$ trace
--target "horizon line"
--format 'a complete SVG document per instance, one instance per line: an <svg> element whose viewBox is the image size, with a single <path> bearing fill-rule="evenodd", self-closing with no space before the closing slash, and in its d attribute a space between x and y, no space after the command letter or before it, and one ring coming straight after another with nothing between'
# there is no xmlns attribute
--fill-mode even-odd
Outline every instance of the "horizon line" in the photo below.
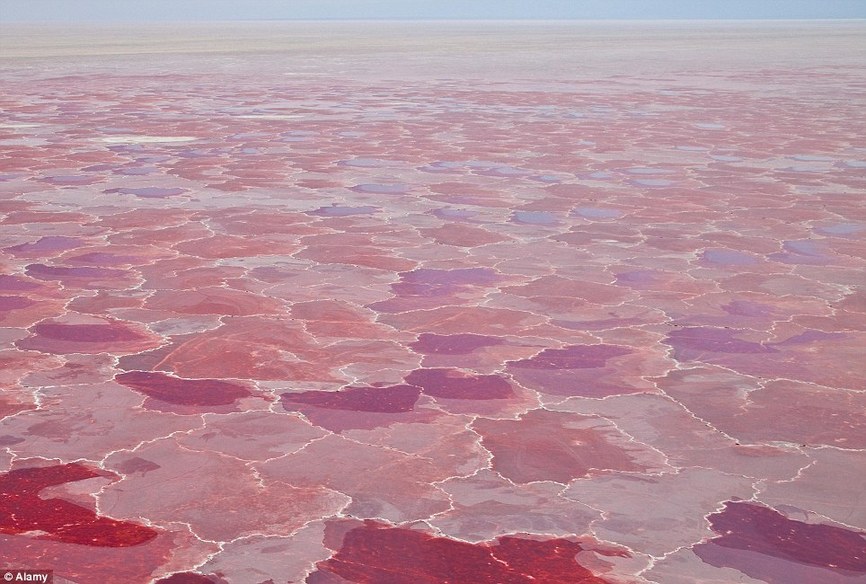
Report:
<svg viewBox="0 0 866 584"><path fill-rule="evenodd" d="M419 22L460 22L483 23L492 22L496 23L545 22L551 23L568 22L653 23L678 22L832 22L866 22L865 17L843 17L790 18L778 17L752 18L703 18L681 17L659 18L615 18L601 17L579 18L536 18L532 17L516 18L430 18L418 17L414 18L392 17L367 18L363 17L355 18L348 17L338 18L251 18L187 20L181 19L161 19L157 18L105 20L92 19L70 20L59 18L31 19L6 19L0 16L0 24L105 24L148 24L152 23L199 24L206 24L292 22L403 22L408 23Z"/></svg>

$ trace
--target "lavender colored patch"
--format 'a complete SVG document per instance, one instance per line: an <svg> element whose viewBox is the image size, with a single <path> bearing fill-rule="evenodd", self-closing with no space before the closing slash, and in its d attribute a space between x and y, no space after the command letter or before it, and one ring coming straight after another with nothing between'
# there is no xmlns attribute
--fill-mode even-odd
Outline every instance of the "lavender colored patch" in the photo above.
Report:
<svg viewBox="0 0 866 584"><path fill-rule="evenodd" d="M553 184L562 182L560 178L554 175L549 175L545 174L543 175L537 175L530 177L533 181L534 180L545 183Z"/></svg>
<svg viewBox="0 0 866 584"><path fill-rule="evenodd" d="M554 225L558 222L555 214L549 212L535 211L515 211L512 216L512 222L530 225Z"/></svg>
<svg viewBox="0 0 866 584"><path fill-rule="evenodd" d="M51 184L58 185L70 185L89 184L94 182L94 177L83 175L55 175L53 176L46 177L42 180Z"/></svg>
<svg viewBox="0 0 866 584"><path fill-rule="evenodd" d="M671 174L671 171L663 169L648 167L633 167L625 169L625 172L632 175L664 175Z"/></svg>
<svg viewBox="0 0 866 584"><path fill-rule="evenodd" d="M158 169L151 167L131 167L129 168L123 168L115 170L114 174L130 176L143 176L156 173Z"/></svg>
<svg viewBox="0 0 866 584"><path fill-rule="evenodd" d="M306 213L310 215L332 217L342 217L356 215L365 215L374 213L378 211L378 207L368 206L347 206L334 205L327 207L321 207L315 210Z"/></svg>
<svg viewBox="0 0 866 584"><path fill-rule="evenodd" d="M648 187L663 187L670 186L673 182L668 180L662 179L635 179L630 182L637 185Z"/></svg>
<svg viewBox="0 0 866 584"><path fill-rule="evenodd" d="M702 260L711 264L726 265L734 265L739 266L756 264L758 260L750 254L732 250L724 249L706 249L702 255Z"/></svg>
<svg viewBox="0 0 866 584"><path fill-rule="evenodd" d="M782 248L789 253L811 256L819 256L823 255L822 251L822 247L818 242L811 240L797 240L795 241L785 241Z"/></svg>
<svg viewBox="0 0 866 584"><path fill-rule="evenodd" d="M829 162L835 160L831 157L819 155L812 155L802 154L800 155L792 155L790 158L797 161L812 162Z"/></svg>
<svg viewBox="0 0 866 584"><path fill-rule="evenodd" d="M12 253L19 252L24 253L65 251L63 250L73 249L82 245L82 240L79 238L64 236L44 236L34 243L28 243L5 248Z"/></svg>
<svg viewBox="0 0 866 584"><path fill-rule="evenodd" d="M505 177L524 176L531 174L530 172L522 169L508 166L500 166L494 168L477 171L477 174L487 176L501 176Z"/></svg>
<svg viewBox="0 0 866 584"><path fill-rule="evenodd" d="M103 192L113 194L113 193L133 195L144 198L163 198L180 195L188 191L187 189L176 187L139 187L137 188L119 188L109 189Z"/></svg>
<svg viewBox="0 0 866 584"><path fill-rule="evenodd" d="M840 236L852 235L861 232L866 228L863 224L851 223L841 223L829 226L816 228L816 232L823 235Z"/></svg>
<svg viewBox="0 0 866 584"><path fill-rule="evenodd" d="M409 185L398 183L385 184L377 183L364 183L350 188L356 192L375 194L404 194L408 192L411 187Z"/></svg>

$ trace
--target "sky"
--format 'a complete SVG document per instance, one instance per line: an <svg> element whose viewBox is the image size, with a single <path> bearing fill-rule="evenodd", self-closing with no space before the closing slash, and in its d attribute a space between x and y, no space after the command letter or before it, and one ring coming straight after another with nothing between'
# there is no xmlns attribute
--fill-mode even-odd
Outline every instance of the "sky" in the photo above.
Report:
<svg viewBox="0 0 866 584"><path fill-rule="evenodd" d="M89 22L262 20L283 19L789 19L866 18L866 0L0 0L0 22L33 21Z"/></svg>

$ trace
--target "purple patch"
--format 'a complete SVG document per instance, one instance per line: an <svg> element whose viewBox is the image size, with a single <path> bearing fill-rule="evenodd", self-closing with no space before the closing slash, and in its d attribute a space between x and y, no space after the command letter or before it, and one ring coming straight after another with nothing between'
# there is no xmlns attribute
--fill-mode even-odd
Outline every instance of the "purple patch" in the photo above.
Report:
<svg viewBox="0 0 866 584"><path fill-rule="evenodd" d="M531 225L553 225L557 223L556 215L550 212L534 211L515 211L512 217L512 221L516 223Z"/></svg>
<svg viewBox="0 0 866 584"><path fill-rule="evenodd" d="M842 223L829 226L817 228L816 232L824 235L839 236L844 236L856 234L866 229L865 225L853 223Z"/></svg>
<svg viewBox="0 0 866 584"><path fill-rule="evenodd" d="M295 393L285 393L281 395L281 401L284 408L288 411L295 411L300 406L303 412L303 406L311 406L324 409L341 410L360 412L399 413L411 411L420 395L420 389L413 385L396 385L387 387L351 387L338 391L310 391Z"/></svg>
<svg viewBox="0 0 866 584"><path fill-rule="evenodd" d="M706 327L691 327L675 330L670 332L664 342L677 350L679 356L680 351L737 354L748 354L775 353L779 351L769 346L760 343L738 339L735 335L743 331Z"/></svg>
<svg viewBox="0 0 866 584"><path fill-rule="evenodd" d="M86 267L76 267L72 268L53 266L49 266L42 264L31 264L25 267L27 275L44 280L59 280L67 278L92 278L97 279L119 277L123 276L126 272L122 270L102 268Z"/></svg>
<svg viewBox="0 0 866 584"><path fill-rule="evenodd" d="M36 302L25 297L13 296L0 296L0 312L2 312L19 309L26 308L35 304Z"/></svg>
<svg viewBox="0 0 866 584"><path fill-rule="evenodd" d="M706 249L702 255L702 260L709 263L721 265L751 265L757 263L757 259L750 254L726 249Z"/></svg>
<svg viewBox="0 0 866 584"><path fill-rule="evenodd" d="M116 188L103 191L106 193L116 193L133 195L144 198L162 198L179 195L187 192L187 189L176 187L142 187L138 188Z"/></svg>
<svg viewBox="0 0 866 584"><path fill-rule="evenodd" d="M542 369L551 370L597 368L605 366L608 359L631 354L633 351L625 347L605 344L595 345L574 345L561 349L546 349L531 358L510 362L508 366L519 369Z"/></svg>
<svg viewBox="0 0 866 584"><path fill-rule="evenodd" d="M31 282L27 282L16 276L10 275L0 275L0 290L15 291L24 291L38 289L41 285Z"/></svg>
<svg viewBox="0 0 866 584"><path fill-rule="evenodd" d="M357 185L350 189L356 192L374 194L404 194L408 192L410 188L409 185L397 183L386 184L376 183L366 183Z"/></svg>
<svg viewBox="0 0 866 584"><path fill-rule="evenodd" d="M62 251L78 247L82 244L82 240L74 237L60 236L46 236L40 238L36 243L28 243L5 248L12 253L19 252L23 253L38 252L47 252Z"/></svg>
<svg viewBox="0 0 866 584"><path fill-rule="evenodd" d="M329 207L321 207L313 211L306 212L310 215L330 217L343 217L347 216L371 214L377 212L378 208L371 206L356 206L358 207L333 205Z"/></svg>
<svg viewBox="0 0 866 584"><path fill-rule="evenodd" d="M514 393L509 383L499 375L462 375L457 370L443 369L420 369L412 372L405 378L406 382L422 388L424 394L434 397L448 399L484 400L495 399L505 399L513 397Z"/></svg>

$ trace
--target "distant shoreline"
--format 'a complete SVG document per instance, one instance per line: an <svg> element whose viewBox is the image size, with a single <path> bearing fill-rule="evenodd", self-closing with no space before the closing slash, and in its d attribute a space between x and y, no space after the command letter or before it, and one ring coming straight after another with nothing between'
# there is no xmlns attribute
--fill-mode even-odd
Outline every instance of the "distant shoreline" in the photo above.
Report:
<svg viewBox="0 0 866 584"><path fill-rule="evenodd" d="M0 62L8 66L18 61L45 59L82 59L82 64L97 59L171 55L189 57L227 55L280 55L299 58L336 57L355 60L374 55L412 56L420 67L428 59L453 60L473 54L500 55L499 67L509 68L513 59L556 62L569 67L602 66L609 60L637 69L679 63L689 67L709 62L718 67L734 66L751 69L767 66L825 66L834 62L866 63L866 20L373 20L331 20L176 21L125 23L89 22L68 23L50 22L4 24L0 29Z"/></svg>

